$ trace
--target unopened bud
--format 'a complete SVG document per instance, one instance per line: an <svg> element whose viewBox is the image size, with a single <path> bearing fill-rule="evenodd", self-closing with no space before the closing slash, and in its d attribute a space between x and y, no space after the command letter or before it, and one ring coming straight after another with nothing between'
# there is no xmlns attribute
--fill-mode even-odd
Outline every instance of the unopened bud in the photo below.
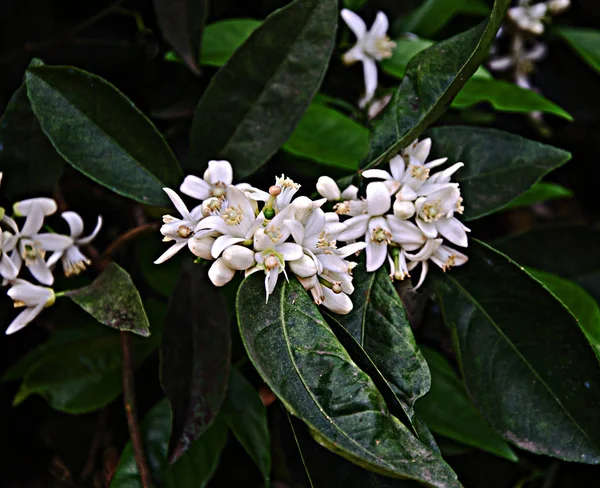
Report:
<svg viewBox="0 0 600 488"><path fill-rule="evenodd" d="M415 213L415 207L414 203L408 201L404 201L396 199L394 203L393 208L394 215L401 219L406 220L412 217Z"/></svg>
<svg viewBox="0 0 600 488"><path fill-rule="evenodd" d="M191 238L188 242L188 247L193 254L198 257L210 261L214 260L211 253L211 249L215 239L211 237L205 237L200 239L195 238Z"/></svg>
<svg viewBox="0 0 600 488"><path fill-rule="evenodd" d="M235 270L245 270L251 267L254 262L254 253L251 249L238 245L234 245L224 249L222 256L223 261L231 268Z"/></svg>
<svg viewBox="0 0 600 488"><path fill-rule="evenodd" d="M337 201L341 199L341 193L339 188L336 182L331 178L327 176L323 176L318 179L316 186L318 193L329 201Z"/></svg>
<svg viewBox="0 0 600 488"><path fill-rule="evenodd" d="M317 271L316 265L313 259L306 255L303 255L299 260L288 262L288 264L292 272L297 276L301 278L308 278L312 276L316 275Z"/></svg>

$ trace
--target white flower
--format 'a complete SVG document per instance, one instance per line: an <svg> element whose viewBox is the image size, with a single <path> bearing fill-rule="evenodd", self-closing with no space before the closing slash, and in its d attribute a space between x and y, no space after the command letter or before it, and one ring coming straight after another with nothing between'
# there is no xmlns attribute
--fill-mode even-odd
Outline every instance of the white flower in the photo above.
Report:
<svg viewBox="0 0 600 488"><path fill-rule="evenodd" d="M388 105L392 98L392 93L388 93L381 98L373 101L369 104L368 111L367 115L369 120L373 119Z"/></svg>
<svg viewBox="0 0 600 488"><path fill-rule="evenodd" d="M48 260L47 264L51 267L60 259L61 259L65 276L77 275L87 267L91 262L80 250L79 247L90 243L96 236L100 230L102 225L102 217L98 216L97 224L91 234L85 237L80 237L83 233L83 220L77 213L70 211L60 214L68 223L70 230L71 245L67 248L61 251L55 252Z"/></svg>
<svg viewBox="0 0 600 488"><path fill-rule="evenodd" d="M228 247L223 251L222 256L217 259L211 266L209 270L209 277L215 286L223 286L233 279L235 272L251 268L254 263L254 252L250 249L246 247L238 245L233 245Z"/></svg>
<svg viewBox="0 0 600 488"><path fill-rule="evenodd" d="M547 46L540 42L536 43L530 48L526 47L525 39L520 35L516 35L513 40L510 54L505 56L495 57L490 60L488 64L491 70L500 71L504 71L514 67L514 75L516 84L520 87L531 90L532 86L528 78L531 73L534 69L534 63L544 58L547 52Z"/></svg>
<svg viewBox="0 0 600 488"><path fill-rule="evenodd" d="M187 176L180 187L180 191L185 194L199 200L204 200L210 197L221 197L225 195L228 187L232 184L233 178L233 170L231 165L228 161L223 160L219 161L209 161L208 166L202 178L191 175Z"/></svg>
<svg viewBox="0 0 600 488"><path fill-rule="evenodd" d="M276 186L281 188L281 193L275 197L275 203L273 206L277 212L281 211L290 204L294 196L297 192L300 189L301 185L296 183L290 178L286 178L284 174L282 174L281 177L276 178Z"/></svg>
<svg viewBox="0 0 600 488"><path fill-rule="evenodd" d="M161 264L172 257L190 242L190 238L194 236L194 230L203 217L202 212L202 207L200 204L190 212L181 198L172 190L168 188L163 188L182 217L181 220L170 215L163 215L163 224L160 230L164 237L163 241L167 242L174 241L174 244L157 259L153 264Z"/></svg>
<svg viewBox="0 0 600 488"><path fill-rule="evenodd" d="M44 217L54 214L57 209L57 204L53 199L40 197L42 198L33 198L14 203L13 208L14 214L18 217L27 217L31 210L35 208L41 210Z"/></svg>
<svg viewBox="0 0 600 488"><path fill-rule="evenodd" d="M37 317L43 308L51 306L55 300L55 296L54 291L50 288L34 285L22 279L17 279L12 285L7 294L13 299L15 307L26 307L11 323L5 333L11 334L23 328L29 323Z"/></svg>
<svg viewBox="0 0 600 488"><path fill-rule="evenodd" d="M546 15L549 6L545 3L538 3L530 6L518 6L509 9L508 16L516 25L520 29L536 35L541 35L544 31L544 25L543 20Z"/></svg>
<svg viewBox="0 0 600 488"><path fill-rule="evenodd" d="M370 31L367 31L365 22L355 13L347 9L342 9L341 14L342 18L355 35L357 39L356 45L343 55L343 59L344 63L349 64L359 61L363 63L364 76L365 80L365 96L360 100L359 105L362 109L373 98L377 87L377 70L376 61L391 57L396 44L387 37L388 21L386 15L382 12L378 12L376 19Z"/></svg>
<svg viewBox="0 0 600 488"><path fill-rule="evenodd" d="M281 243L274 247L255 254L256 268L248 270L248 274L252 272L256 269L264 270L265 276L266 303L270 295L274 290L278 279L278 275L283 272L286 280L289 281L285 268L285 261L294 261L302 258L303 254L301 246L293 243Z"/></svg>
<svg viewBox="0 0 600 488"><path fill-rule="evenodd" d="M459 266L465 264L468 260L467 256L448 246L442 245L443 239L428 239L422 249L418 253L414 254L405 253L406 258L412 261L422 263L422 269L420 279L415 289L419 287L423 282L428 271L428 260L432 261L444 271L444 272L455 266Z"/></svg>
<svg viewBox="0 0 600 488"><path fill-rule="evenodd" d="M327 176L320 176L316 184L316 188L318 193L329 201L337 201L341 199L341 192L336 182L331 178Z"/></svg>

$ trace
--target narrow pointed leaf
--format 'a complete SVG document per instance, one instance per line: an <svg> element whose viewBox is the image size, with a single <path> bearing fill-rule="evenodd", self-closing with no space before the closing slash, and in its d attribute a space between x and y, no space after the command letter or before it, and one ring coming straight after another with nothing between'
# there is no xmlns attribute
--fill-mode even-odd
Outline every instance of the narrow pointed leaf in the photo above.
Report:
<svg viewBox="0 0 600 488"><path fill-rule="evenodd" d="M389 476L410 478L432 487L460 487L454 473L438 456L414 437L406 427L390 414L383 398L371 380L353 361L338 341L301 285L295 280L278 284L266 305L259 297L264 296L264 280L255 274L247 278L240 286L237 299L238 323L247 352L262 377L291 413L303 420L325 442L343 456L372 470Z"/></svg>
<svg viewBox="0 0 600 488"><path fill-rule="evenodd" d="M453 175L453 180L459 183L464 199L464 220L474 220L495 212L503 208L520 195L524 193L551 171L565 164L571 157L570 153L558 148L526 139L516 135L492 129L468 126L446 126L432 129L425 134L433 140L431 158L448 157L447 166L461 161L466 165Z"/></svg>
<svg viewBox="0 0 600 488"><path fill-rule="evenodd" d="M528 207L537 204L563 198L573 197L573 192L569 189L557 184L548 182L538 182L524 193L509 203L504 209L511 209L523 207Z"/></svg>
<svg viewBox="0 0 600 488"><path fill-rule="evenodd" d="M222 66L230 59L233 54L261 24L261 21L253 19L228 19L207 25L204 30L203 34L200 61L201 65L206 65L218 67Z"/></svg>
<svg viewBox="0 0 600 488"><path fill-rule="evenodd" d="M168 206L170 201L163 192L162 187L177 187L182 177L181 169L169 146L153 124L134 106L132 102L107 81L99 77L76 68L42 66L29 68L26 74L27 92L34 112L45 134L62 157L74 167L92 179L119 194L146 204Z"/></svg>
<svg viewBox="0 0 600 488"><path fill-rule="evenodd" d="M296 0L287 6L271 14L263 23L234 54L226 65L216 74L196 109L191 132L191 144L197 170L203 169L210 159L228 159L232 164L237 178L243 178L254 172L270 158L287 140L318 89L328 65L335 39L338 17L337 0Z"/></svg>
<svg viewBox="0 0 600 488"><path fill-rule="evenodd" d="M436 277L434 284L446 323L451 328L466 387L477 408L494 429L507 440L523 449L536 453L550 455L564 460L595 464L600 463L600 419L596 413L600 407L600 367L595 354L573 315L540 283L509 258L479 241L472 240L469 249L469 262L460 268Z"/></svg>
<svg viewBox="0 0 600 488"><path fill-rule="evenodd" d="M408 65L404 79L381 116L374 120L369 156L362 162L365 168L375 166L395 155L399 150L409 144L443 113L456 95L488 54L489 48L502 22L511 0L496 0L490 18L478 26L442 42L438 43L416 55Z"/></svg>
<svg viewBox="0 0 600 488"><path fill-rule="evenodd" d="M596 71L600 73L600 30L580 27L565 26L557 28L557 31L586 62L591 67Z"/></svg>

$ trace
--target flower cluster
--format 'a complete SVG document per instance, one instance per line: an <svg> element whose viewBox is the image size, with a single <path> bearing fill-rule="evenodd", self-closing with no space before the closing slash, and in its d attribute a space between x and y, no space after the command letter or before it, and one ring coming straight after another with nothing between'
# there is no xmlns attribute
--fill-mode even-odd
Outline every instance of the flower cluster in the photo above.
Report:
<svg viewBox="0 0 600 488"><path fill-rule="evenodd" d="M222 286L231 281L237 271L243 271L246 276L256 272L263 272L267 302L281 274L287 281L289 270L311 294L315 302L337 313L346 314L352 309L352 270L357 264L347 258L365 249L367 271L376 271L388 259L392 279L404 279L421 262L422 269L418 287L426 276L429 259L445 270L468 261L466 256L443 243L444 238L457 246L467 247L467 230L453 215L463 211L458 184L450 182L451 175L463 165L459 163L430 176L430 169L445 162L446 158L427 162L432 140L427 139L411 145L390 161L390 172L375 169L362 172L364 177L383 180L370 182L366 187L366 198L359 197L357 187L351 186L341 192L332 178L320 177L316 190L325 198L313 200L305 196L295 196L301 186L283 175L265 192L246 183L234 185L232 167L228 161L210 161L203 178L188 175L179 189L182 193L197 200L198 204L190 210L177 193L168 188L164 189L181 216L164 215L160 231L165 241L173 243L154 263L162 263L186 246L195 256L212 262L208 275L214 285ZM323 209L327 201L336 202L331 212ZM342 223L339 217L351 217Z"/></svg>
<svg viewBox="0 0 600 488"><path fill-rule="evenodd" d="M88 244L96 236L103 222L99 216L95 230L88 236L83 238L83 220L77 213L70 211L64 212L60 215L68 224L70 231L69 235L63 235L52 232L43 232L44 219L57 211L57 204L52 198L33 198L15 203L13 207L14 218L7 216L4 209L0 207L0 275L2 279L2 286L9 286L8 295L13 299L15 307L26 307L14 320L5 332L11 334L21 329L38 316L42 309L54 304L55 294L52 288L54 281L53 271L60 260L65 276L77 275L91 262L80 250L80 246ZM19 277L26 270L39 285ZM19 218L26 219L20 228L17 222ZM0 172L0 183L3 176ZM51 254L46 258L47 252Z"/></svg>

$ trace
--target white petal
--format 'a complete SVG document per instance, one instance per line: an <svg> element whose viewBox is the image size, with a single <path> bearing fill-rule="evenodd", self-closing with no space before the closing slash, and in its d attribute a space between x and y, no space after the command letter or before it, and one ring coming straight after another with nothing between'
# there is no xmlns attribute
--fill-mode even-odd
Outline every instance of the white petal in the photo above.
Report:
<svg viewBox="0 0 600 488"><path fill-rule="evenodd" d="M417 254L413 255L405 253L406 258L412 261L425 261L431 257L437 250L441 245L444 239L428 239L426 243L421 250Z"/></svg>
<svg viewBox="0 0 600 488"><path fill-rule="evenodd" d="M435 223L438 231L445 238L454 244L463 247L468 247L468 238L464 227L458 219L453 217L448 219L440 219Z"/></svg>
<svg viewBox="0 0 600 488"><path fill-rule="evenodd" d="M165 191L175 207L182 216L184 220L192 220L191 215L187 207L181 198L177 193L172 190L168 188L163 188L164 192Z"/></svg>
<svg viewBox="0 0 600 488"><path fill-rule="evenodd" d="M229 282L233 278L235 274L235 270L228 267L224 262L222 258L219 258L212 264L209 270L208 274L209 278L214 285L218 287L223 286Z"/></svg>
<svg viewBox="0 0 600 488"><path fill-rule="evenodd" d="M348 314L352 310L353 306L351 299L344 293L335 294L333 291L326 287L322 287L323 298L322 304L326 307L331 311L335 313L343 315Z"/></svg>
<svg viewBox="0 0 600 488"><path fill-rule="evenodd" d="M336 255L332 254L318 254L317 257L324 269L330 271L340 273L348 273L348 267L345 261L340 257Z"/></svg>
<svg viewBox="0 0 600 488"><path fill-rule="evenodd" d="M421 230L413 223L399 218L395 216L388 215L386 218L392 234L394 242L404 245L409 243L420 244L425 243L426 239Z"/></svg>
<svg viewBox="0 0 600 488"><path fill-rule="evenodd" d="M226 224L222 218L218 216L210 216L201 220L195 227L194 232L197 232L205 230L216 231L222 234L231 234L234 229Z"/></svg>
<svg viewBox="0 0 600 488"><path fill-rule="evenodd" d="M231 185L233 180L233 172L231 164L225 160L213 160L208 162L208 168L205 173L204 177L209 183L214 185L219 182L223 183L227 185Z"/></svg>
<svg viewBox="0 0 600 488"><path fill-rule="evenodd" d="M38 206L33 206L28 213L26 220L20 233L23 236L33 236L38 233L41 228L43 224L44 218L44 214L42 208Z"/></svg>
<svg viewBox="0 0 600 488"><path fill-rule="evenodd" d="M367 199L367 209L369 215L374 216L384 215L391 207L391 198L388 190L386 186L383 182L373 182L368 184L366 189Z"/></svg>
<svg viewBox="0 0 600 488"><path fill-rule="evenodd" d="M282 243L275 247L276 251L282 254L285 261L294 261L299 259L302 257L303 253L302 247L296 244L292 243Z"/></svg>
<svg viewBox="0 0 600 488"><path fill-rule="evenodd" d="M429 155L431 149L432 143L431 138L426 138L416 144L416 145L412 151L412 156L422 163L424 163Z"/></svg>
<svg viewBox="0 0 600 488"><path fill-rule="evenodd" d="M40 304L35 307L31 308L27 308L20 313L11 323L4 334L8 335L12 334L22 329L37 317L44 307L44 304Z"/></svg>
<svg viewBox="0 0 600 488"><path fill-rule="evenodd" d="M222 252L228 247L246 240L242 237L235 237L228 235L224 235L217 238L214 243L211 250L211 254L215 259L219 257Z"/></svg>
<svg viewBox="0 0 600 488"><path fill-rule="evenodd" d="M166 261L172 257L187 244L187 240L183 240L175 243L156 260L155 259L154 264L160 264Z"/></svg>
<svg viewBox="0 0 600 488"><path fill-rule="evenodd" d="M51 215L56 212L57 208L57 204L53 199L49 198L45 198L34 198L25 200L18 202L13 205L13 210L15 214L20 217L28 216L33 208L39 208L42 212L43 216L47 216Z"/></svg>
<svg viewBox="0 0 600 488"><path fill-rule="evenodd" d="M300 258L300 259L288 262L288 264L292 272L297 276L301 278L307 278L313 276L317 273L317 269L314 260L305 254Z"/></svg>
<svg viewBox="0 0 600 488"><path fill-rule="evenodd" d="M297 244L302 244L304 240L304 228L300 222L296 220L290 219L286 219L284 223L290 231L292 236L294 240Z"/></svg>
<svg viewBox="0 0 600 488"><path fill-rule="evenodd" d="M492 58L488 63L489 68L494 71L504 71L508 69L514 65L515 61L511 56L501 56L503 57Z"/></svg>
<svg viewBox="0 0 600 488"><path fill-rule="evenodd" d="M422 232L427 238L432 239L438 237L438 230L435 222L426 222L417 216L416 221L417 225Z"/></svg>
<svg viewBox="0 0 600 488"><path fill-rule="evenodd" d="M249 200L242 191L233 186L229 186L227 191L227 195L228 205L236 207L241 206L245 219L249 224L253 223L255 219L255 215L253 207Z"/></svg>
<svg viewBox="0 0 600 488"><path fill-rule="evenodd" d="M11 281L15 279L18 274L18 270L12 260L8 256L5 252L1 252L0 263L0 275L3 278Z"/></svg>
<svg viewBox="0 0 600 488"><path fill-rule="evenodd" d="M272 269L267 272L265 278L266 300L268 303L269 295L272 294L276 286L278 279L279 271L276 269Z"/></svg>
<svg viewBox="0 0 600 488"><path fill-rule="evenodd" d="M76 241L78 245L85 245L91 242L96 236L99 232L102 226L103 221L101 216L99 215L97 219L97 222L95 227L91 234L86 237L82 238L81 238Z"/></svg>
<svg viewBox="0 0 600 488"><path fill-rule="evenodd" d="M373 98L375 94L377 87L378 81L378 77L377 68L375 60L368 58L362 59L365 84L365 93L364 97L360 100L359 104L360 108L364 108Z"/></svg>
<svg viewBox="0 0 600 488"><path fill-rule="evenodd" d="M15 234L19 232L18 227L14 219L11 218L6 215L4 215L0 220L2 222L6 223L9 227L11 231L15 233Z"/></svg>
<svg viewBox="0 0 600 488"><path fill-rule="evenodd" d="M254 252L250 249L246 247L238 245L232 245L223 251L222 259L227 266L235 270L245 270L251 267L254 262Z"/></svg>
<svg viewBox="0 0 600 488"><path fill-rule="evenodd" d="M197 176L189 175L184 180L180 187L180 191L184 194L196 199L201 200L209 199L211 186L205 181Z"/></svg>
<svg viewBox="0 0 600 488"><path fill-rule="evenodd" d="M61 251L73 245L73 239L70 237L65 235L46 233L42 234L38 234L35 238L35 241L41 245L44 250L49 251Z"/></svg>
<svg viewBox="0 0 600 488"><path fill-rule="evenodd" d="M387 245L369 242L366 248L366 268L367 272L371 272L375 271L381 267L384 263L386 259L387 255Z"/></svg>
<svg viewBox="0 0 600 488"><path fill-rule="evenodd" d="M350 244L337 249L336 254L340 257L344 258L361 251L365 249L367 245L365 242L355 242L357 243Z"/></svg>
<svg viewBox="0 0 600 488"><path fill-rule="evenodd" d="M397 155L390 160L389 164L390 166L390 170L394 180L401 181L403 178L406 166L404 159L401 155Z"/></svg>
<svg viewBox="0 0 600 488"><path fill-rule="evenodd" d="M428 272L428 268L429 264L428 261L423 261L422 264L421 272L419 281L415 287L414 286L414 290L418 289L423 283Z"/></svg>
<svg viewBox="0 0 600 488"><path fill-rule="evenodd" d="M355 240L365 235L367 231L369 221L371 217L370 215L358 215L344 222L348 228L338 236L338 239L345 242Z"/></svg>
<svg viewBox="0 0 600 488"><path fill-rule="evenodd" d="M366 178L371 178L387 180L392 180L394 179L392 175L388 172L384 170L378 169L369 169L362 172L362 176Z"/></svg>
<svg viewBox="0 0 600 488"><path fill-rule="evenodd" d="M348 9L342 9L341 16L344 21L353 32L358 39L362 39L365 35L367 30L365 22L358 15L352 11Z"/></svg>
<svg viewBox="0 0 600 488"><path fill-rule="evenodd" d="M35 279L41 284L49 286L53 284L54 279L52 273L44 260L40 258L37 258L27 266L30 272Z"/></svg>
<svg viewBox="0 0 600 488"><path fill-rule="evenodd" d="M389 25L388 18L383 12L379 11L373 24L369 32L370 32L371 36L378 38L382 38L386 36Z"/></svg>
<svg viewBox="0 0 600 488"><path fill-rule="evenodd" d="M53 252L47 260L46 262L49 268L52 268L62 257L65 252L64 249L63 251L59 251Z"/></svg>
<svg viewBox="0 0 600 488"><path fill-rule="evenodd" d="M341 197L346 200L354 200L358 199L358 189L359 188L354 185L350 185L342 192Z"/></svg>
<svg viewBox="0 0 600 488"><path fill-rule="evenodd" d="M326 220L325 213L320 209L315 209L312 214L307 220L305 226L305 236L315 236L319 234L323 231L326 224Z"/></svg>
<svg viewBox="0 0 600 488"><path fill-rule="evenodd" d="M72 211L68 211L61 214L62 218L68 223L70 231L70 236L75 239L79 237L83 233L84 227L83 221L80 215Z"/></svg>
<svg viewBox="0 0 600 488"><path fill-rule="evenodd" d="M214 258L212 257L211 250L215 240L213 237L207 237L197 238L195 237L187 240L188 247L192 253L196 256L206 260L213 260Z"/></svg>

